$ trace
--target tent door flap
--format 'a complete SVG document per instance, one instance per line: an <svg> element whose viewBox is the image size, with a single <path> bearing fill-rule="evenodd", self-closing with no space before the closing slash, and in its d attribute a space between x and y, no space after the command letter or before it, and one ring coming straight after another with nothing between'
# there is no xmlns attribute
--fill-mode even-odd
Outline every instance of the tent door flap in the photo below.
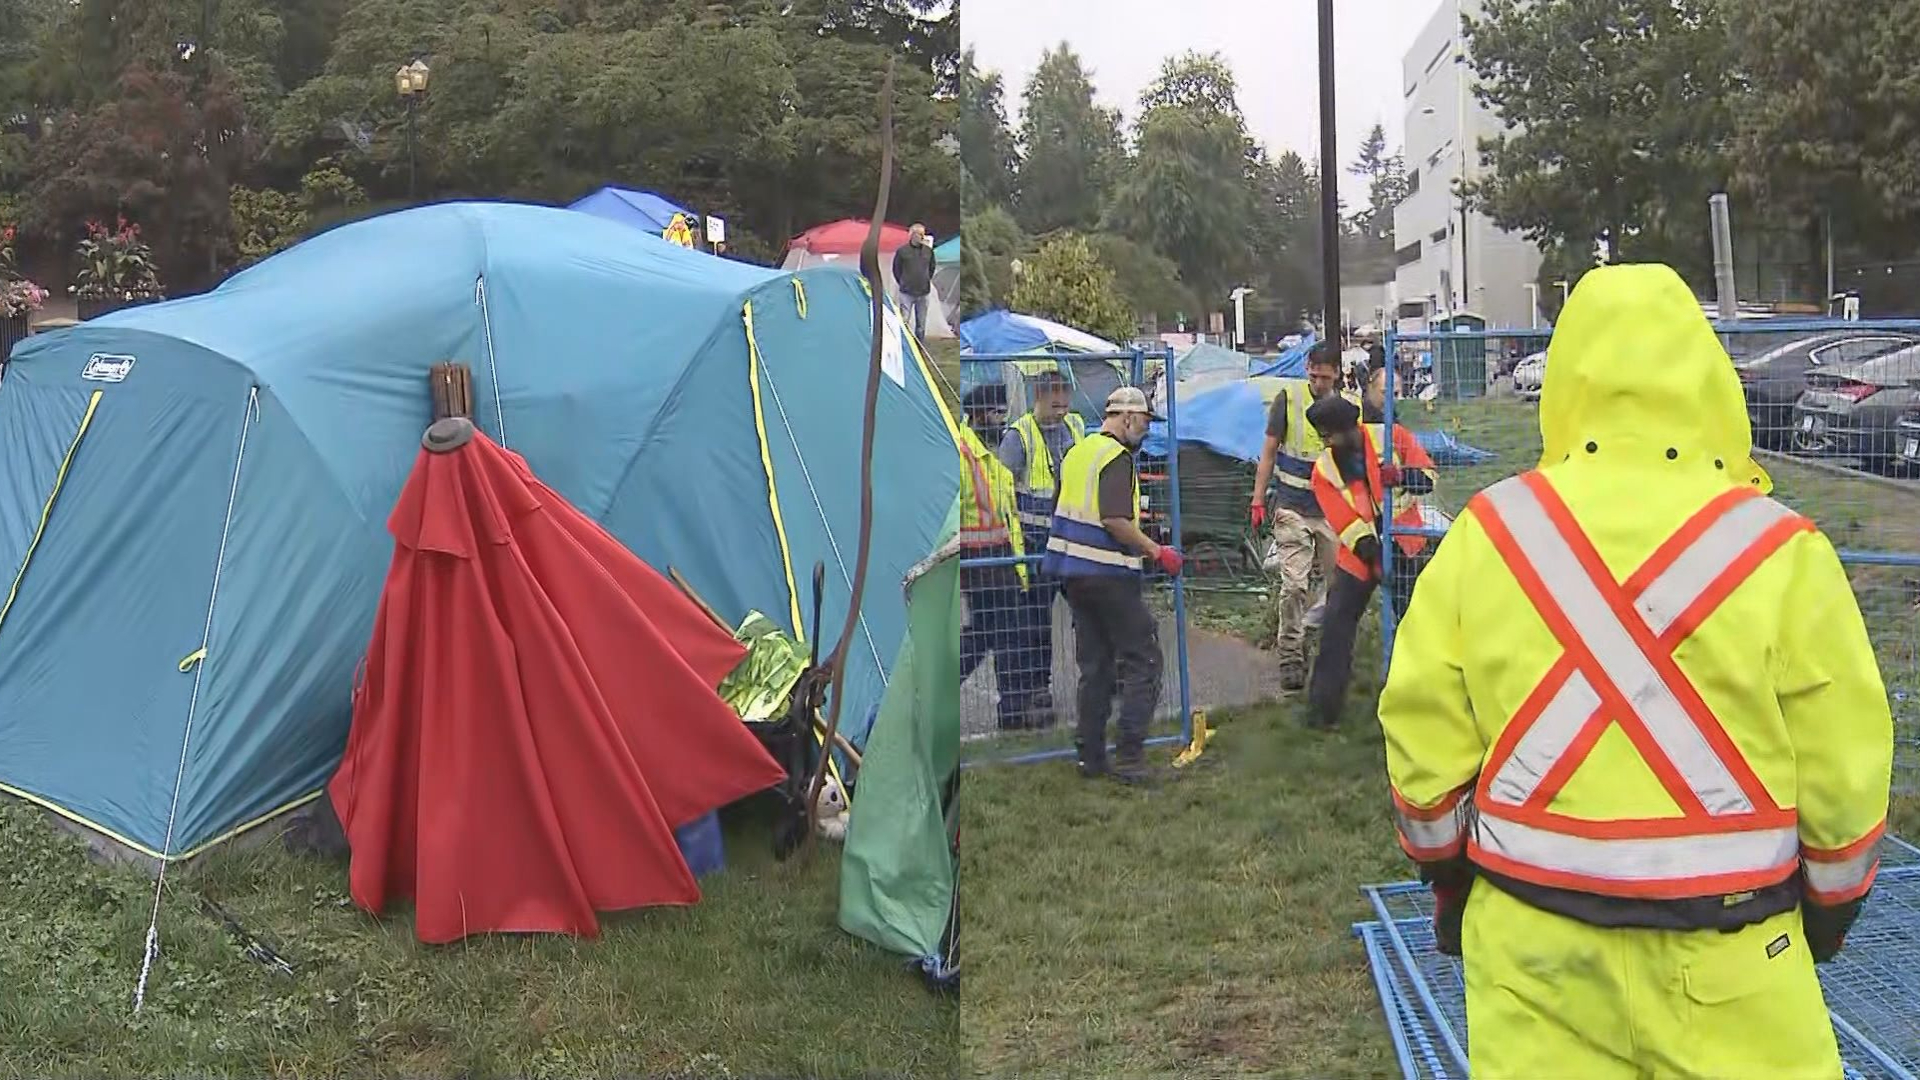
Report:
<svg viewBox="0 0 1920 1080"><path fill-rule="evenodd" d="M96 389L92 391L48 487L35 525L7 589L4 599L0 599L0 628L4 627L6 617L19 595L33 556L45 534L57 501L82 442L91 425L105 391Z"/></svg>

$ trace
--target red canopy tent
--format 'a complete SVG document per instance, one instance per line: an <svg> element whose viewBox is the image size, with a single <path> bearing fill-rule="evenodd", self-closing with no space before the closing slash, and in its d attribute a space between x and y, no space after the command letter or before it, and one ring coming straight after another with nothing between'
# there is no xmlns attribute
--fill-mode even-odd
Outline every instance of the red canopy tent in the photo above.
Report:
<svg viewBox="0 0 1920 1080"><path fill-rule="evenodd" d="M417 937L436 944L483 932L544 931L597 935L595 912L698 901L699 891L672 830L781 780L784 772L715 692L746 651L686 596L535 477L521 457L494 444L462 419L431 428L388 524L397 544L379 608L344 760L328 788L352 849L350 884L355 902L377 913L398 897L415 901Z"/></svg>
<svg viewBox="0 0 1920 1080"><path fill-rule="evenodd" d="M794 238L790 245L790 251L805 251L817 256L856 256L864 243L870 227L869 220L844 219L814 227ZM883 254L890 254L908 241L909 228L888 223L882 226L880 248Z"/></svg>

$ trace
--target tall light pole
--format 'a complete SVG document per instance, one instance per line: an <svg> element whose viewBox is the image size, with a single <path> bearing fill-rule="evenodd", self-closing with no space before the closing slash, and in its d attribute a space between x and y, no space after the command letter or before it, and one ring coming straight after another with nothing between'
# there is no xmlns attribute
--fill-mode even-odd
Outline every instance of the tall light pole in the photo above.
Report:
<svg viewBox="0 0 1920 1080"><path fill-rule="evenodd" d="M407 140L409 171L409 201L416 199L417 161L415 136L417 100L427 92L430 72L428 65L420 58L396 70L395 79L396 89L406 103L407 113Z"/></svg>
<svg viewBox="0 0 1920 1080"><path fill-rule="evenodd" d="M1229 297L1234 306L1235 316L1235 348L1244 349L1246 340L1245 329L1245 298L1249 295L1253 294L1254 290L1244 286L1239 286L1232 290Z"/></svg>
<svg viewBox="0 0 1920 1080"><path fill-rule="evenodd" d="M1321 223L1323 284L1324 334L1337 345L1340 332L1340 274L1338 200L1337 187L1339 172L1334 86L1334 0L1318 0L1319 62Z"/></svg>

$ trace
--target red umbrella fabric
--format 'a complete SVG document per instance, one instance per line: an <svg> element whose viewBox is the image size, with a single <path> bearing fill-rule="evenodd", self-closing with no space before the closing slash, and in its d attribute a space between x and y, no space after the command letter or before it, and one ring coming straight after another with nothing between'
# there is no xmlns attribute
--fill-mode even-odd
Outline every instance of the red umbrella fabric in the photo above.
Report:
<svg viewBox="0 0 1920 1080"><path fill-rule="evenodd" d="M351 846L350 890L357 904L378 913L395 899L413 899L419 940L440 944L484 932L543 931L597 935L596 912L697 902L700 892L674 840L673 829L782 780L783 771L715 692L746 651L681 592L535 477L522 458L494 444L464 420L436 423L388 522L397 545L380 603L344 760L328 788Z"/></svg>

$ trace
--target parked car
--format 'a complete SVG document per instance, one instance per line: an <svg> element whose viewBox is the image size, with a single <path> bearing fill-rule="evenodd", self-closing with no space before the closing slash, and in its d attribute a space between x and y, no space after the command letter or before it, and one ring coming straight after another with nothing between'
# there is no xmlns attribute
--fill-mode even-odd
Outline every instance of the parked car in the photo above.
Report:
<svg viewBox="0 0 1920 1080"><path fill-rule="evenodd" d="M1898 422L1896 434L1896 461L1909 475L1920 474L1920 410L1907 412Z"/></svg>
<svg viewBox="0 0 1920 1080"><path fill-rule="evenodd" d="M1776 339L1771 348L1759 350L1745 360L1736 358L1736 369L1742 382L1756 445L1771 449L1788 450L1793 440L1796 404L1809 387L1808 374L1867 359L1920 344L1920 334L1839 330L1804 336L1771 335Z"/></svg>
<svg viewBox="0 0 1920 1080"><path fill-rule="evenodd" d="M1522 397L1531 399L1539 397L1544 381L1547 353L1543 350L1530 355L1516 365L1513 370L1513 380L1516 392Z"/></svg>
<svg viewBox="0 0 1920 1080"><path fill-rule="evenodd" d="M1808 371L1808 388L1795 405L1793 448L1797 452L1856 459L1864 469L1886 471L1894 462L1900 417L1920 405L1920 345L1907 347L1863 361L1826 366Z"/></svg>

